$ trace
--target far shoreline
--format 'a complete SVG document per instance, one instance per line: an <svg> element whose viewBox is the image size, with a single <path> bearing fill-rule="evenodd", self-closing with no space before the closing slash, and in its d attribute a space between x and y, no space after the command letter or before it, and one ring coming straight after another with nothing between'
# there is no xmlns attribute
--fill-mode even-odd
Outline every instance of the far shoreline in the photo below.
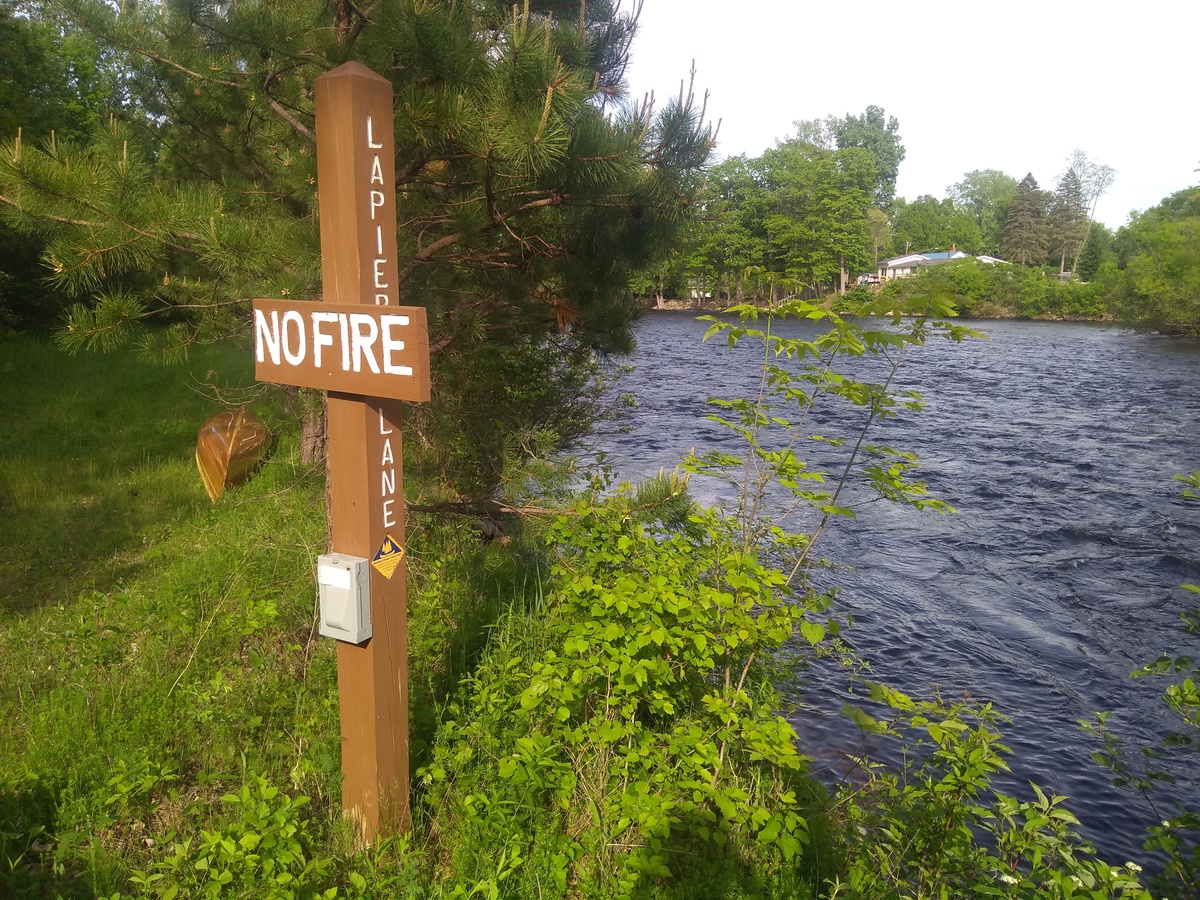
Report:
<svg viewBox="0 0 1200 900"><path fill-rule="evenodd" d="M994 313L989 315L971 314L958 314L956 318L972 321L1019 321L1070 322L1114 325L1119 324L1113 315L1068 317L1062 316L1024 316L1017 314ZM650 298L638 298L645 313L669 312L693 312L699 314L717 314L728 312L731 307L709 302L690 300L660 300L648 303Z"/></svg>

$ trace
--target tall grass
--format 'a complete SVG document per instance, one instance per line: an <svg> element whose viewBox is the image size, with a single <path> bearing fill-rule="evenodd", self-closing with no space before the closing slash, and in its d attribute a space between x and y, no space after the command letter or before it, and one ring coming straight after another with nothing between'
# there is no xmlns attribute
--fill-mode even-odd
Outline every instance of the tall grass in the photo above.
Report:
<svg viewBox="0 0 1200 900"><path fill-rule="evenodd" d="M227 348L201 348L185 368L165 369L127 355L66 357L49 344L19 337L0 345L0 405L6 423L0 437L0 600L0 897L89 897L156 892L162 881L137 882L138 873L168 872L175 844L188 846L185 870L194 878L205 836L236 826L249 807L229 800L244 791L308 796L301 831L306 858L324 861L310 876L324 885L340 883L354 855L340 822L340 733L334 645L316 635L314 557L325 549L324 473L300 465L296 430L280 405L267 400L254 407L276 433L276 448L257 476L213 506L206 496L193 459L196 430L219 406L192 388L216 368L232 383L250 383L250 355ZM489 623L529 584L520 553L482 545L471 529L433 520L410 528L410 642L413 745L418 765L437 724L437 708L480 653Z"/></svg>
<svg viewBox="0 0 1200 900"><path fill-rule="evenodd" d="M220 407L188 385L200 383L215 368L236 384L253 381L249 355L222 347L198 348L187 367L165 368L144 363L131 354L66 356L51 343L16 337L0 344L0 499L5 563L0 571L0 610L20 613L66 602L85 587L110 584L135 574L142 551L175 522L208 505L202 486L192 475L191 447L200 423Z"/></svg>

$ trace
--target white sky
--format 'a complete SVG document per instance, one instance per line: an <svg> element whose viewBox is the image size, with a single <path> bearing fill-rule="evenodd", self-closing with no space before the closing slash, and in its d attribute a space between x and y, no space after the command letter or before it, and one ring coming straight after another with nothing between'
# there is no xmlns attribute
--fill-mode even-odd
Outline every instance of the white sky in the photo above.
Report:
<svg viewBox="0 0 1200 900"><path fill-rule="evenodd" d="M695 59L697 94L709 90L709 116L721 120L717 154L756 156L793 133L793 121L862 112L873 103L898 119L906 157L900 167L897 194L911 200L925 193L944 198L946 188L972 169L996 168L1018 179L1031 171L1043 189L1052 189L1070 151L1082 148L1092 161L1115 167L1117 179L1097 207L1096 218L1113 228L1123 224L1131 210L1143 210L1200 179L1200 2L1196 0L1144 0L1117 4L1109 0L1018 0L911 5L877 0L739 0L645 0L627 78L634 98L653 90L658 101L677 94Z"/></svg>

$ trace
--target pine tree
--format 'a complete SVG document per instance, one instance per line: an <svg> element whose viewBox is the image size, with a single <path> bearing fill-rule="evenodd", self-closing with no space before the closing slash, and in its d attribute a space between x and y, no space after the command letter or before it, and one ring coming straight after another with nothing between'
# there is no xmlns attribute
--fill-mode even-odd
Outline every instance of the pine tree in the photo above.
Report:
<svg viewBox="0 0 1200 900"><path fill-rule="evenodd" d="M690 217L713 141L690 89L655 108L624 102L622 76L637 23L610 0L446 3L401 0L364 9L350 0L110 5L100 0L47 0L127 60L130 105L93 134L91 143L38 148L11 143L0 151L0 187L10 223L46 238L55 281L79 298L62 341L71 348L137 341L148 350L182 353L190 341L240 333L246 325L246 298L258 296L317 297L319 284L312 83L319 74L352 58L391 78L395 91L401 301L429 309L435 402L412 418L425 443L438 447L443 474L466 494L486 494L498 483L513 447L539 452L583 433L592 419L596 354L626 349L635 308L626 287L632 274L660 259Z"/></svg>
<svg viewBox="0 0 1200 900"><path fill-rule="evenodd" d="M6 0L0 3L0 101L0 141L13 141L20 132L26 141L71 140L87 133L102 117L117 88L116 73L106 67L97 47L87 36L64 31L52 22L42 21L15 4ZM45 246L35 237L15 231L0 219L0 331L7 327L22 329L47 327L60 312L65 297L47 292L40 282L45 273L39 261Z"/></svg>
<svg viewBox="0 0 1200 900"><path fill-rule="evenodd" d="M1105 253L1112 243L1112 233L1101 223L1093 222L1090 227L1087 239L1079 257L1075 272L1078 277L1085 281L1089 281L1097 275L1104 258Z"/></svg>
<svg viewBox="0 0 1200 900"><path fill-rule="evenodd" d="M1047 221L1047 203L1045 193L1041 190L1030 172L1019 182L1016 193L1006 216L1001 247L1002 254L1009 260L1025 266L1045 263L1049 244L1049 233Z"/></svg>
<svg viewBox="0 0 1200 900"><path fill-rule="evenodd" d="M1088 236L1089 219L1082 181L1074 167L1070 167L1059 178L1051 205L1048 221L1052 249L1059 258L1060 274L1066 272L1065 261L1068 257L1076 259Z"/></svg>

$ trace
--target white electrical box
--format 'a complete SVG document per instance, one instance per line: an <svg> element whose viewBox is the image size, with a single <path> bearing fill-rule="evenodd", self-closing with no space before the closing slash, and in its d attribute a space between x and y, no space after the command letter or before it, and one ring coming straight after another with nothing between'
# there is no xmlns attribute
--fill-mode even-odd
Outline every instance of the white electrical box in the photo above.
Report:
<svg viewBox="0 0 1200 900"><path fill-rule="evenodd" d="M372 636L369 590L369 561L364 558L338 553L317 556L317 578L320 612L319 633L323 635L359 645Z"/></svg>

